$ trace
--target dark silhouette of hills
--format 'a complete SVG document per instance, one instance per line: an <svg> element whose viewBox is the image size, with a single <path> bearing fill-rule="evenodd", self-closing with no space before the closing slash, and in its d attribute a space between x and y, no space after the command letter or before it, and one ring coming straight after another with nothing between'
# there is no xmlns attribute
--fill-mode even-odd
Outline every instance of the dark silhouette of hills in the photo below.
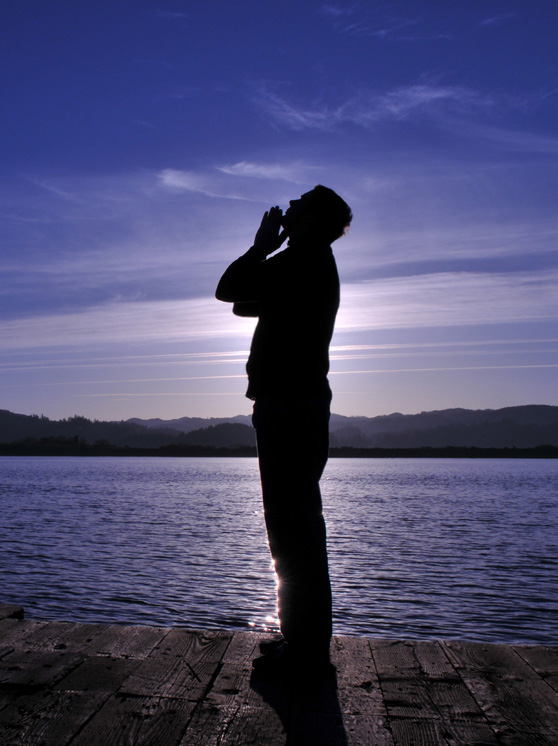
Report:
<svg viewBox="0 0 558 746"><path fill-rule="evenodd" d="M121 447L146 448L157 448L169 445L192 445L234 448L232 447L254 446L255 438L253 429L241 423L221 420L218 424L188 432L181 432L172 427L150 427L131 421L114 422L94 421L78 416L56 421L43 416L14 414L6 410L0 410L0 443L9 443L20 442L31 439L74 439L85 444L109 444Z"/></svg>
<svg viewBox="0 0 558 746"><path fill-rule="evenodd" d="M372 418L332 416L331 431L331 447L348 446L374 448L467 447L490 448L530 448L545 444L558 445L558 407L542 405L528 405L491 410L450 409L410 415L394 414Z"/></svg>
<svg viewBox="0 0 558 746"><path fill-rule="evenodd" d="M372 418L331 415L331 448L371 449L464 448L535 448L542 445L558 446L558 406L527 405L493 410L477 410L455 409L428 412L412 415L394 414ZM77 443L92 445L155 449L173 445L222 449L253 448L255 439L249 416L240 415L232 418L182 418L171 420L143 420L136 418L119 422L94 421L78 416L56 421L43 416L15 414L6 410L0 410L0 443L12 443L49 438L72 440ZM298 426L293 420L293 428Z"/></svg>
<svg viewBox="0 0 558 746"><path fill-rule="evenodd" d="M129 419L125 422L139 425L153 429L157 429L174 430L185 433L200 429L205 429L223 424L240 424L251 427L251 416L247 415L238 415L231 418L211 418L185 417L169 420L163 420L159 418L148 419L146 420L135 418Z"/></svg>

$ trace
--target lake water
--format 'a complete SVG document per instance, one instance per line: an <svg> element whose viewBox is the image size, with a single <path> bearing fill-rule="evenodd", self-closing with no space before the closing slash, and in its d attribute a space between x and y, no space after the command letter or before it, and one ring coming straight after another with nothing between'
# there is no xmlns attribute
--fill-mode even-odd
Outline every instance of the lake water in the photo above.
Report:
<svg viewBox="0 0 558 746"><path fill-rule="evenodd" d="M186 626L192 628L275 629L275 583L267 548L256 458L80 458L4 457L0 459L0 602L23 604L28 618ZM499 642L555 643L558 619L558 460L372 459L330 459L322 482L334 600L334 633L407 638L455 638Z"/></svg>

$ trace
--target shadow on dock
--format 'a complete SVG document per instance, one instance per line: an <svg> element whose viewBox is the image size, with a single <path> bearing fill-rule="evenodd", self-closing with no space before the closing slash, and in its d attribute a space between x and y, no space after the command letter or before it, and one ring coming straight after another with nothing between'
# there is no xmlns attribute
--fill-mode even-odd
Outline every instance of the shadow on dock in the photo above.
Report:
<svg viewBox="0 0 558 746"><path fill-rule="evenodd" d="M300 673L286 676L273 677L261 672L253 671L250 678L250 686L277 714L286 737L285 746L305 746L309 744L320 744L320 746L349 746L338 695L336 670L322 678Z"/></svg>

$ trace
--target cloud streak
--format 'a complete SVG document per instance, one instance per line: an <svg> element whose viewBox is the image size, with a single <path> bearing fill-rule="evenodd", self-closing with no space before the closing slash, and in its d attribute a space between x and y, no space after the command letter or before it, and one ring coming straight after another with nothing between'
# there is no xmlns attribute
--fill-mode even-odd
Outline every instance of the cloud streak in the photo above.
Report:
<svg viewBox="0 0 558 746"><path fill-rule="evenodd" d="M425 83L418 83L383 93L366 91L334 107L324 104L317 104L312 107L297 106L267 88L260 90L256 100L269 117L278 123L290 129L299 131L309 129L325 131L332 130L346 124L355 124L365 128L371 128L382 123L427 117L438 116L443 113L470 111L491 106L493 102L490 98L463 86L447 86Z"/></svg>
<svg viewBox="0 0 558 746"><path fill-rule="evenodd" d="M481 275L474 273L443 273L410 278L397 278L353 284L344 288L336 332L377 329L471 326L558 319L558 271L546 273L521 273L511 276L504 274Z"/></svg>
<svg viewBox="0 0 558 746"><path fill-rule="evenodd" d="M558 270L553 272L479 275L475 273L442 273L413 277L395 278L344 285L336 334L359 331L397 328L444 327L548 320L558 318ZM48 315L0 322L0 349L7 350L48 347L71 347L77 345L103 343L153 343L231 338L250 339L255 321L232 316L230 307L207 297L175 301L129 302L113 302L74 313Z"/></svg>
<svg viewBox="0 0 558 746"><path fill-rule="evenodd" d="M312 168L304 164L261 163L244 161L241 161L233 164L218 166L217 170L223 173L231 176L271 180L282 180L294 183L304 183L308 178L308 173Z"/></svg>
<svg viewBox="0 0 558 746"><path fill-rule="evenodd" d="M32 348L59 348L111 343L125 344L202 340L231 337L236 335L249 337L254 325L253 321L235 317L231 323L230 309L210 298L177 301L131 302L112 302L78 312L65 314L49 314L33 318L17 319L0 322L0 350L8 350Z"/></svg>
<svg viewBox="0 0 558 746"><path fill-rule="evenodd" d="M331 20L335 32L358 37L366 37L396 41L411 41L449 38L448 34L429 27L417 18L405 17L401 14L396 14L395 8L390 3L386 6L378 5L371 10L369 4L365 5L355 3L342 6L331 4L322 4L319 10L320 14Z"/></svg>
<svg viewBox="0 0 558 746"><path fill-rule="evenodd" d="M245 160L229 164L222 164L200 171L184 170L169 168L162 170L158 175L159 185L165 189L177 192L190 192L223 199L256 202L262 202L262 184L272 183L275 185L278 180L297 185L308 182L320 168L301 162L258 162Z"/></svg>

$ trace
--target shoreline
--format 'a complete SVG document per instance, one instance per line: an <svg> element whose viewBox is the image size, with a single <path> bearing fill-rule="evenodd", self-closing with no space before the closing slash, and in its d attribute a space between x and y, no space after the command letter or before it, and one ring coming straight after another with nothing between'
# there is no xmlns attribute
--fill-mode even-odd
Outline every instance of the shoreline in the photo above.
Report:
<svg viewBox="0 0 558 746"><path fill-rule="evenodd" d="M118 446L105 443L90 444L81 442L44 439L43 440L11 443L0 443L0 456L44 456L111 457L209 457L228 457L257 458L256 446L227 447L176 445L169 445L153 448ZM463 446L400 448L369 448L335 447L330 449L329 458L457 458L471 459L486 458L511 459L558 459L558 446L542 445L537 447L527 448L506 447L500 448L485 448L473 446Z"/></svg>

